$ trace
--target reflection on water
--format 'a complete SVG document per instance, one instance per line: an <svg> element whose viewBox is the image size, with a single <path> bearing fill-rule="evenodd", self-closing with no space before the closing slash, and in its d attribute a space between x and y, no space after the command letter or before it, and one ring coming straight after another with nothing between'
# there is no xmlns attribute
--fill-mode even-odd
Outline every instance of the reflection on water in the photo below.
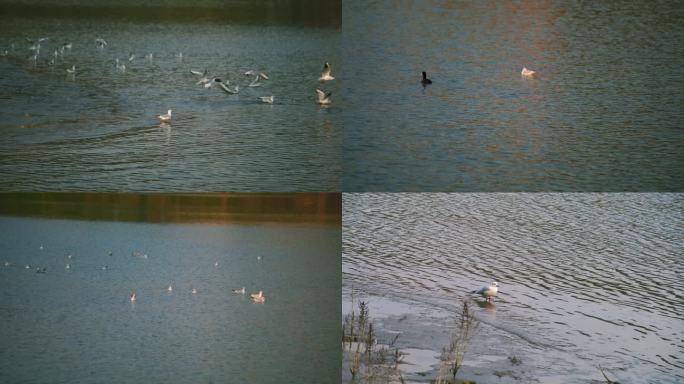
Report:
<svg viewBox="0 0 684 384"><path fill-rule="evenodd" d="M387 2L344 2L344 162L343 191L678 191L684 189L684 160L680 154L684 119L684 44L680 24L681 7L675 2L652 3L516 2L407 2L390 6ZM526 80L520 73L523 66L536 70L540 77ZM434 83L424 88L420 85L421 71L426 71Z"/></svg>
<svg viewBox="0 0 684 384"><path fill-rule="evenodd" d="M261 24L271 25L288 24L318 27L337 28L341 27L341 0L318 1L311 0L261 1L257 2L241 0L224 1L218 0L196 0L189 4L184 0L145 1L144 7L136 0L122 0L116 1L104 0L66 0L62 1L50 0L16 0L7 4L0 3L0 14L10 17L39 19L43 18L72 19L115 19L163 22L188 22L192 23L203 22Z"/></svg>
<svg viewBox="0 0 684 384"><path fill-rule="evenodd" d="M0 351L0 381L9 383L26 382L92 383L123 382L208 383L229 382L252 383L312 382L339 383L340 253L340 224L229 222L215 222L199 224L108 221L90 221L0 216L0 323L0 337L3 347ZM265 304L253 305L247 296L233 294L232 289L243 287L249 293L264 290ZM158 209L159 205L140 199L141 209ZM202 207L206 199L195 205L178 204L187 208ZM127 198L109 197L124 206ZM128 296L136 292L136 303L131 303ZM46 273L36 273L34 268L46 268ZM78 204L88 205L88 198L82 198ZM38 204L51 211L53 205Z"/></svg>
<svg viewBox="0 0 684 384"><path fill-rule="evenodd" d="M249 191L340 191L340 170L341 132L337 117L339 107L322 108L317 104L316 87L337 93L337 80L321 85L317 80L324 62L331 62L335 71L339 67L338 28L316 28L303 23L233 23L159 19L149 20L113 16L105 18L18 17L12 13L0 15L0 51L9 51L0 60L0 131L4 137L0 145L0 189L8 191ZM191 69L208 72L208 77L230 82L229 87L241 86L239 94L231 96L217 86L207 89L198 83L199 77L190 73ZM264 71L270 77L258 87L248 87L253 78L245 75L248 70ZM172 123L160 127L157 116L173 109ZM296 2L291 17L299 19L299 13L323 11L327 6L304 11ZM26 38L34 39L49 37L41 42L37 57ZM275 95L275 105L259 104L257 97ZM94 41L102 37L108 44L99 50ZM63 44L72 42L72 48L59 52ZM135 5L135 12L155 11ZM65 70L76 65L76 74L68 74ZM102 16L111 14L94 7ZM255 5L243 6L255 13ZM213 12L199 7L195 12Z"/></svg>
<svg viewBox="0 0 684 384"><path fill-rule="evenodd" d="M241 194L237 193L171 194L93 193L1 193L0 198L0 215L25 216L94 220L156 222L196 222L219 223L242 222L290 222L335 224L341 221L341 193L285 193Z"/></svg>
<svg viewBox="0 0 684 384"><path fill-rule="evenodd" d="M438 351L445 346L461 299L479 300L467 293L493 280L500 281L499 294L490 305L480 301L475 309L482 325L466 356L464 374L479 382L497 382L492 372L512 370L525 381L570 383L602 378L595 364L603 365L622 382L636 382L647 376L652 383L668 383L684 379L684 367L679 358L684 351L680 341L684 336L684 297L678 289L682 269L683 198L682 194L345 194L343 201L343 285L347 311L352 288L357 298L369 300L372 314L394 307L386 302L404 303L404 313L391 312L379 320L381 334L401 333L400 346ZM511 368L510 356L522 359L523 364Z"/></svg>

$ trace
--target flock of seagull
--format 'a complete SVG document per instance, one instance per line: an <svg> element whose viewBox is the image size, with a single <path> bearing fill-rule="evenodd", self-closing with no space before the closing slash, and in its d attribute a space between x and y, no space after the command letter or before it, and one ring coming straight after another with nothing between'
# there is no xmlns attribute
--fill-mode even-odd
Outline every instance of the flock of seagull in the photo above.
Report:
<svg viewBox="0 0 684 384"><path fill-rule="evenodd" d="M199 77L196 85L202 85L206 88L218 87L225 92L229 94L238 94L240 91L240 87L237 83L234 87L230 87L230 81L221 79L217 77L208 78L206 70L200 71L191 69L190 73ZM47 37L43 37L35 40L26 38L29 45L28 49L31 53L28 60L35 65L40 57L41 45L50 39ZM270 78L266 73L253 70L249 70L244 73L245 76L254 76L253 80L247 86L253 88L262 86L262 80L269 80ZM47 62L47 66L54 67L57 59L61 57L68 51L72 49L73 45L71 42L66 42L54 50L53 57ZM336 79L332 74L332 66L327 62L325 62L320 76L317 81L323 83ZM331 104L332 100L332 94L316 88L317 99L317 103L323 106ZM163 123L169 123L172 118L172 109L168 109L167 113L158 115L157 118ZM126 61L116 58L114 64L116 69L122 72L126 72ZM274 95L256 97L258 102L269 104L273 104L275 100ZM104 50L108 45L107 41L102 38L95 38L95 45L98 50ZM69 76L75 76L77 72L77 68L75 64L65 70ZM131 63L136 59L136 55L131 52L128 57L127 62ZM154 56L151 52L144 56L148 61L152 61ZM9 55L9 50L0 51L0 57L4 57ZM184 57L181 51L175 56L181 59ZM14 44L11 44L11 49L14 50Z"/></svg>
<svg viewBox="0 0 684 384"><path fill-rule="evenodd" d="M250 300L256 304L264 304L266 298L261 289L258 292L250 294ZM29 270L34 269L36 273L43 274L47 273L47 267L35 266L31 266L30 264L26 264L24 269ZM136 258L147 259L149 256L145 253L134 251L130 255ZM232 289L232 294L245 295L246 293L246 288L244 287ZM69 254L66 258L70 261L65 266L65 270L71 270L72 268L71 260L73 259L73 255ZM129 297L130 303L135 303L137 299L136 291L132 291ZM9 268L15 265L11 262L5 259L4 267ZM173 292L173 285L169 284L166 290L169 294ZM103 265L98 268L106 272L109 268L108 265ZM197 290L194 286L190 291L195 296L198 292ZM263 259L262 255L257 257L257 262L261 263ZM113 252L109 251L107 256L113 256ZM215 268L219 266L218 260L214 264ZM45 249L42 244L39 248L41 251Z"/></svg>

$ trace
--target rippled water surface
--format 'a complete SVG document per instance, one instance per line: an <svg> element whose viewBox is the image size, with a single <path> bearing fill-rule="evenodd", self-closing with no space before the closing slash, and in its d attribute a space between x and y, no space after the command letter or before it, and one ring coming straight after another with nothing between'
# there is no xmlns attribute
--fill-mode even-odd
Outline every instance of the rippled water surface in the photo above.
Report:
<svg viewBox="0 0 684 384"><path fill-rule="evenodd" d="M680 25L684 10L678 2L605 2L599 3L544 1L507 2L437 1L395 3L386 1L344 2L343 52L345 61L344 82L344 191L680 191L684 188L684 164L681 154L684 95L684 33ZM537 70L540 76L531 80L520 77L522 66ZM424 88L420 85L421 71L426 71L434 83Z"/></svg>
<svg viewBox="0 0 684 384"><path fill-rule="evenodd" d="M114 381L124 383L224 383L339 382L339 337L340 295L339 226L295 224L158 224L0 217L0 323L0 381L4 383L108 383ZM252 304L248 298L230 293L232 288L245 286L248 293L263 290L267 301L262 305ZM138 296L134 305L128 299L133 290ZM35 273L36 267L47 268L47 274ZM171 294L165 290L170 283L174 286Z"/></svg>
<svg viewBox="0 0 684 384"><path fill-rule="evenodd" d="M111 6L100 10L89 3L72 13L83 12L83 17L70 16L63 6L50 7L39 17L30 17L34 8L3 6L9 14L0 17L0 50L9 52L0 59L0 174L3 190L174 191L340 191L341 135L335 103L325 109L316 104L316 87L336 92L335 80L322 85L317 80L324 62L329 60L335 70L338 59L339 28L286 22L269 23L269 19L239 23L229 18L236 14L232 9L207 10L208 16L225 13L228 20L192 18L202 7L158 8L160 19L155 21L155 9ZM231 81L229 86L240 85L240 94L231 96L217 87L208 90L196 84L199 78L189 70L208 70L208 76ZM270 77L259 87L247 87L253 78L243 74L251 69L265 72ZM47 37L35 62L26 38L35 39ZM173 110L172 124L160 124L155 116ZM274 105L259 104L256 97L275 95ZM54 58L54 51L69 41L74 47ZM104 38L108 44L103 50L96 47L95 38ZM116 68L116 57L126 64L125 72ZM284 12L261 9L276 19ZM68 75L66 69L76 65L76 75ZM127 60L132 52L136 57L131 63ZM248 3L241 8L255 9Z"/></svg>
<svg viewBox="0 0 684 384"><path fill-rule="evenodd" d="M682 259L684 248L684 200L682 194L345 194L344 198L343 235L343 312L350 311L352 290L356 300L368 300L385 341L399 332L398 346L409 352L403 369L408 380L423 382L435 377L440 350L448 345L450 326L455 323L456 311L469 293L493 280L500 281L499 295L491 305L475 300L474 310L481 324L467 351L462 375L480 383L499 382L588 383L602 378L597 365L604 367L612 379L621 382L674 383L684 381L684 298L679 287L684 267ZM523 360L521 365L510 364L509 356Z"/></svg>

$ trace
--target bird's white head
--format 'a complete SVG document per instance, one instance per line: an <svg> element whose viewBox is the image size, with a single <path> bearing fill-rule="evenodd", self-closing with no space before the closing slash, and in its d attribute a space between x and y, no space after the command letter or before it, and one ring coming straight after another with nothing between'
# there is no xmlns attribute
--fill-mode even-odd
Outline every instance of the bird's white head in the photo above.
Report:
<svg viewBox="0 0 684 384"><path fill-rule="evenodd" d="M491 285L495 287L498 287L499 283L498 285L498 282L494 281Z"/></svg>

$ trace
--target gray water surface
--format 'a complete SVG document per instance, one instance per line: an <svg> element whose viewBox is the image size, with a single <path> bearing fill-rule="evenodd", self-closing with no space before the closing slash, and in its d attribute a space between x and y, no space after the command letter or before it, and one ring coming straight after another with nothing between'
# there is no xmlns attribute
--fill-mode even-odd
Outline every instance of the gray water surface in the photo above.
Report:
<svg viewBox="0 0 684 384"><path fill-rule="evenodd" d="M599 3L548 1L503 2L493 1L440 1L406 2L375 1L343 3L344 101L343 191L503 191L682 191L684 187L684 159L680 153L684 137L684 31L681 26L684 9L679 2L605 2ZM538 78L521 78L523 66L538 71ZM421 71L426 71L434 84L421 87Z"/></svg>
<svg viewBox="0 0 684 384"><path fill-rule="evenodd" d="M4 383L111 383L228 383L339 382L339 369L340 263L339 226L286 224L165 224L37 219L0 217L0 341L0 381ZM263 305L251 303L248 297L232 294L231 289L246 286L247 293L263 290L267 300ZM45 274L35 273L35 267L48 268ZM133 304L128 300L133 290L138 300ZM165 291L169 284L173 284L173 293Z"/></svg>
<svg viewBox="0 0 684 384"><path fill-rule="evenodd" d="M307 23L268 23L268 19L240 23L223 20L187 19L182 10L159 8L160 20L152 19L148 8L104 7L98 14L96 5L89 5L71 17L59 6L51 18L49 11L33 18L23 12L0 17L0 49L9 53L0 59L0 164L1 190L12 191L340 191L341 130L335 104L322 108L317 104L316 87L336 92L336 81L321 84L317 81L324 62L331 62L334 70L339 62L339 28L311 26ZM208 72L209 78L217 77L241 88L239 95L229 95L217 87L208 90L197 84L199 77L191 74L190 69ZM263 71L270 77L259 87L247 87L254 78L243 74L249 70ZM25 38L35 39L47 37L35 62ZM161 124L155 116L174 110L171 124ZM69 41L74 48L54 58L54 51ZM256 97L275 95L274 105L259 104ZM103 50L96 47L95 38L104 38L108 44ZM116 68L116 57L126 64L125 72ZM65 72L76 64L75 76ZM242 8L253 9L255 5L243 3ZM127 61L131 52L137 56L132 62ZM207 12L230 12L211 9Z"/></svg>
<svg viewBox="0 0 684 384"><path fill-rule="evenodd" d="M468 348L460 376L481 383L519 382L586 383L603 379L597 365L604 367L613 381L628 382L673 383L684 381L684 299L680 287L684 264L682 258L684 247L684 199L680 194L367 194L344 194L343 229L343 312L351 311L351 299L368 301L382 341L389 341L399 332L398 347L409 352L400 368L408 381L425 382L435 378L440 351L446 346L463 299L469 300L481 324ZM468 294L494 280L500 282L499 296L489 305ZM510 364L509 356L522 360L521 365Z"/></svg>

